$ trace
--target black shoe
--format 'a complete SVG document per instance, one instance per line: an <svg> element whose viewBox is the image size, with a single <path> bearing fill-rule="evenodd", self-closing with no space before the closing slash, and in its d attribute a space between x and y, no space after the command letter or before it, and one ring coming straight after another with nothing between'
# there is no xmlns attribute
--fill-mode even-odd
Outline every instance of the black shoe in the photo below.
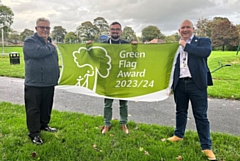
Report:
<svg viewBox="0 0 240 161"><path fill-rule="evenodd" d="M41 136L36 136L31 139L34 144L39 145L43 144L43 142L41 138L39 137Z"/></svg>
<svg viewBox="0 0 240 161"><path fill-rule="evenodd" d="M48 132L57 132L57 129L56 128L52 128L48 126L45 127L40 129Z"/></svg>

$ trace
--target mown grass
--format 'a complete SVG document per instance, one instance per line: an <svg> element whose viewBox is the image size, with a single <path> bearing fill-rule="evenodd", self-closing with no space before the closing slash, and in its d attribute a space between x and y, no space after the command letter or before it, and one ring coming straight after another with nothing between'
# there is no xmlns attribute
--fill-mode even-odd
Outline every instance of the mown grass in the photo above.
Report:
<svg viewBox="0 0 240 161"><path fill-rule="evenodd" d="M213 71L219 67L219 62L223 64L223 65L228 64L232 65L231 66L225 67L222 68L212 73L212 74L214 85L208 88L208 92L209 96L215 98L240 99L240 73L239 75L240 67L240 58L239 54L237 57L235 50L234 52L224 51L225 52L219 51L213 51L208 60L209 67L211 71ZM0 53L0 76L6 76L11 77L24 78L24 65L22 47L5 47L5 51L6 53L13 52L19 52L20 54L20 65L10 65L10 61L7 53L4 57ZM61 58L60 60L60 66L61 64Z"/></svg>
<svg viewBox="0 0 240 161"><path fill-rule="evenodd" d="M24 78L24 63L22 47L5 47L4 50L4 54L2 53L0 53L0 76L6 76L20 78ZM11 52L16 52L20 53L20 64L12 65L10 65L10 61L9 54ZM2 48L0 48L0 51L2 51Z"/></svg>
<svg viewBox="0 0 240 161"><path fill-rule="evenodd" d="M237 53L236 52L232 52L226 51L223 52L219 51L213 51L208 60L209 68L213 71L219 67L219 63L218 62L222 63L224 65L229 64L232 66L227 66L220 69L215 72L212 73L212 74L214 85L208 88L208 92L211 97L219 98L236 99L240 99L240 73L239 75L240 69L240 56L235 54Z"/></svg>
<svg viewBox="0 0 240 161"><path fill-rule="evenodd" d="M0 120L1 124L0 133L0 147L1 151L0 156L0 161L31 161L35 160L44 161L174 161L178 160L193 161L202 161L207 160L201 151L198 137L196 132L191 131L187 131L183 141L176 143L172 143L161 139L172 136L174 128L170 127L155 125L149 125L141 123L129 122L128 125L130 132L129 136L123 133L117 120L113 120L113 124L112 128L107 134L103 135L101 134L99 125L101 125L103 121L103 117L99 116L88 116L83 114L77 113L53 111L50 125L58 128L58 132L56 133L41 132L41 136L45 144L39 146L32 144L30 140L27 136L28 131L26 127L24 106L4 102L0 102ZM211 136L214 143L213 145L213 149L219 161L240 161L240 149L239 147L240 137L227 134L211 133Z"/></svg>

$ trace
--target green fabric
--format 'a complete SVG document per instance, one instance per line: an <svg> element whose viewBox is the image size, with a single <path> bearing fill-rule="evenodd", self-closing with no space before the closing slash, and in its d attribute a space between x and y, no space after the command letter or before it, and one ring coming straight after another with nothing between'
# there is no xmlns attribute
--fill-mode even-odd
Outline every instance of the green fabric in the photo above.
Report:
<svg viewBox="0 0 240 161"><path fill-rule="evenodd" d="M70 91L81 93L81 89L84 94L92 93L88 95L102 96L110 98L128 98L142 96L169 88L169 84L174 60L178 46L178 43L166 44L140 44L136 45L128 44L104 44L94 43L89 45L83 44L58 44L58 47L62 56L62 63L63 65L59 82L59 85L71 86L72 87Z"/></svg>

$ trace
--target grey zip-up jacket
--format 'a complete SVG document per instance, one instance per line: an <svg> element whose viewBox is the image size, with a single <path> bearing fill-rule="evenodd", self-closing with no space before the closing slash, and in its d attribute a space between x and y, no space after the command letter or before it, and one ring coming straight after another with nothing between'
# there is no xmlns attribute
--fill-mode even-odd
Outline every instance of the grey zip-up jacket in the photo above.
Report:
<svg viewBox="0 0 240 161"><path fill-rule="evenodd" d="M25 65L25 82L24 84L28 86L41 87L45 87L54 86L58 84L59 73L60 73L58 61L58 55L55 46L50 43L46 43L43 38L39 37L36 32L34 35L30 36L25 39L23 49ZM51 42L51 40L49 37L49 41Z"/></svg>

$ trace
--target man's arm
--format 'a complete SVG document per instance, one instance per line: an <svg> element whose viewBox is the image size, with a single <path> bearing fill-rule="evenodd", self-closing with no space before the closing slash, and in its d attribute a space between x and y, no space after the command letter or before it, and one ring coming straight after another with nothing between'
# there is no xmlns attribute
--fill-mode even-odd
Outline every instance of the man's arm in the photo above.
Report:
<svg viewBox="0 0 240 161"><path fill-rule="evenodd" d="M186 45L184 49L184 51L188 52L188 53L193 55L197 57L207 58L210 54L212 50L211 40L208 38L200 38L199 37L198 42L196 45L195 43L187 44Z"/></svg>
<svg viewBox="0 0 240 161"><path fill-rule="evenodd" d="M40 44L35 40L31 38L29 39L28 39L24 42L23 51L24 49L24 54L31 58L40 58L45 57L52 54L56 49L54 45L50 43L45 44L47 45L42 45Z"/></svg>

